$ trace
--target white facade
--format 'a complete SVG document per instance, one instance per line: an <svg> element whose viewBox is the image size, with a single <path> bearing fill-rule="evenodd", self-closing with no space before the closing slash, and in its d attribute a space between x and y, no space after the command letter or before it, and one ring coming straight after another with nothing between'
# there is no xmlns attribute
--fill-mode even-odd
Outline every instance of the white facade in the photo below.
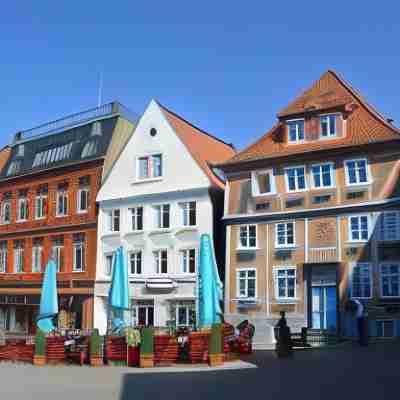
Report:
<svg viewBox="0 0 400 400"><path fill-rule="evenodd" d="M111 276L110 272L111 256L119 246L123 246L129 272L131 302L133 310L131 316L137 324L139 319L155 326L165 326L167 322L179 324L192 322L193 311L196 307L197 273L200 234L207 233L213 235L214 216L213 204L209 194L210 180L171 126L162 109L156 102L152 101L139 122L134 133L117 161L98 194L99 210L98 239L94 316L94 327L105 333L107 323L107 299ZM145 174L150 176L144 179ZM148 162L144 158L149 157Z"/></svg>

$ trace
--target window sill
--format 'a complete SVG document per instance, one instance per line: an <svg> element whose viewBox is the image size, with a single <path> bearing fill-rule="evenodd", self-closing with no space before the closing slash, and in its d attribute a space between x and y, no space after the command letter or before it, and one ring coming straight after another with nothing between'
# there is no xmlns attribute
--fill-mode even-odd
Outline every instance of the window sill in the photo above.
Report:
<svg viewBox="0 0 400 400"><path fill-rule="evenodd" d="M119 230L118 232L112 232L104 233L102 236L102 238L114 237L118 237L120 234Z"/></svg>
<svg viewBox="0 0 400 400"><path fill-rule="evenodd" d="M273 193L266 193L258 194L252 193L252 197L257 198L261 198L274 197L278 195L279 194L275 192Z"/></svg>
<svg viewBox="0 0 400 400"><path fill-rule="evenodd" d="M298 298L278 298L274 300L276 300L276 304L296 304L301 300Z"/></svg>
<svg viewBox="0 0 400 400"><path fill-rule="evenodd" d="M291 246L275 246L275 250L277 251L282 250L295 250L299 248L299 246L293 245Z"/></svg>
<svg viewBox="0 0 400 400"><path fill-rule="evenodd" d="M65 218L69 216L68 214L63 215L65 214L61 215L56 215L56 218Z"/></svg>
<svg viewBox="0 0 400 400"><path fill-rule="evenodd" d="M346 189L348 190L352 190L353 188L362 189L364 188L367 189L371 186L373 182L371 181L372 182L356 183L352 183L354 184L348 183L346 183Z"/></svg>
<svg viewBox="0 0 400 400"><path fill-rule="evenodd" d="M126 235L123 236L135 236L142 235L146 232L143 230L137 230L135 231L130 231L124 234Z"/></svg>
<svg viewBox="0 0 400 400"><path fill-rule="evenodd" d="M187 232L197 231L198 230L198 226L196 225L192 225L194 226L184 226L176 228L175 233L175 235L180 233Z"/></svg>
<svg viewBox="0 0 400 400"><path fill-rule="evenodd" d="M45 220L47 218L45 217L35 217L34 220L37 221Z"/></svg>
<svg viewBox="0 0 400 400"><path fill-rule="evenodd" d="M236 249L236 252L240 253L244 253L253 252L261 249L258 247L250 247L246 248L240 247Z"/></svg>
<svg viewBox="0 0 400 400"><path fill-rule="evenodd" d="M346 241L345 243L347 247L362 246L366 245L369 241L370 240L361 240L363 241L359 240L361 241Z"/></svg>
<svg viewBox="0 0 400 400"><path fill-rule="evenodd" d="M77 214L82 215L83 214L87 214L88 212L88 210L84 210L80 211L77 211Z"/></svg>
<svg viewBox="0 0 400 400"><path fill-rule="evenodd" d="M132 181L132 185L145 183L158 182L163 180L163 177L158 177L156 178L152 178L140 179L136 179L133 183Z"/></svg>
<svg viewBox="0 0 400 400"><path fill-rule="evenodd" d="M25 223L29 221L26 219L24 220L16 220L16 223Z"/></svg>
<svg viewBox="0 0 400 400"><path fill-rule="evenodd" d="M155 235L171 233L173 231L169 228L159 228L161 229L156 229L149 231L148 235L151 236L151 235Z"/></svg>

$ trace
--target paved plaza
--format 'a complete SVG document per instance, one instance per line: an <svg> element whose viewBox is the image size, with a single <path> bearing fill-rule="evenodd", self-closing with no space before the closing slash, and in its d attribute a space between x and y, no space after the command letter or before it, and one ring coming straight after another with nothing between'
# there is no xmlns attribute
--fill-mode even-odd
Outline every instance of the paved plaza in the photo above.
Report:
<svg viewBox="0 0 400 400"><path fill-rule="evenodd" d="M360 398L364 400L392 398L397 391L400 379L400 343L372 344L368 348L346 345L334 349L297 351L293 359L277 360L272 352L257 352L243 360L255 364L259 368L247 369L212 371L148 373L136 373L126 368L108 367L100 368L78 367L37 367L22 365L0 364L1 390L1 400L28 399L54 400L75 399L118 400L157 399L169 400L176 399L227 399L231 400L252 398L269 399L306 399L343 400Z"/></svg>

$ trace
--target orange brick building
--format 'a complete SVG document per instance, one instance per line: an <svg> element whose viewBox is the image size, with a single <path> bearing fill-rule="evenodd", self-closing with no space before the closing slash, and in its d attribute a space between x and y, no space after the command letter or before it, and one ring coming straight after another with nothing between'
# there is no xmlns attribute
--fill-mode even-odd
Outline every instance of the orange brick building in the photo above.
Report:
<svg viewBox="0 0 400 400"><path fill-rule="evenodd" d="M0 329L16 333L32 333L35 329L35 321L40 300L40 292L44 269L50 257L56 261L58 270L57 279L60 307L59 328L91 328L93 323L93 292L95 277L97 237L97 215L96 196L103 176L113 163L133 131L134 127L123 107L117 103L111 103L101 107L81 113L17 134L8 152L8 156L0 173Z"/></svg>

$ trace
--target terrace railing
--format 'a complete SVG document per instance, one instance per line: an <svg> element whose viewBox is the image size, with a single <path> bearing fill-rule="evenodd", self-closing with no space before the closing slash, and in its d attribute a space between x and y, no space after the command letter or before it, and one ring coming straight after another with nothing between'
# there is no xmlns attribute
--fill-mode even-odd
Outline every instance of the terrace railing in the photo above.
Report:
<svg viewBox="0 0 400 400"><path fill-rule="evenodd" d="M107 116L115 115L119 115L133 122L138 121L138 115L133 112L120 103L118 102L112 102L81 112L72 114L67 116L35 127L30 129L18 132L15 137L14 143L22 142L30 139L49 135L60 132L68 128Z"/></svg>

